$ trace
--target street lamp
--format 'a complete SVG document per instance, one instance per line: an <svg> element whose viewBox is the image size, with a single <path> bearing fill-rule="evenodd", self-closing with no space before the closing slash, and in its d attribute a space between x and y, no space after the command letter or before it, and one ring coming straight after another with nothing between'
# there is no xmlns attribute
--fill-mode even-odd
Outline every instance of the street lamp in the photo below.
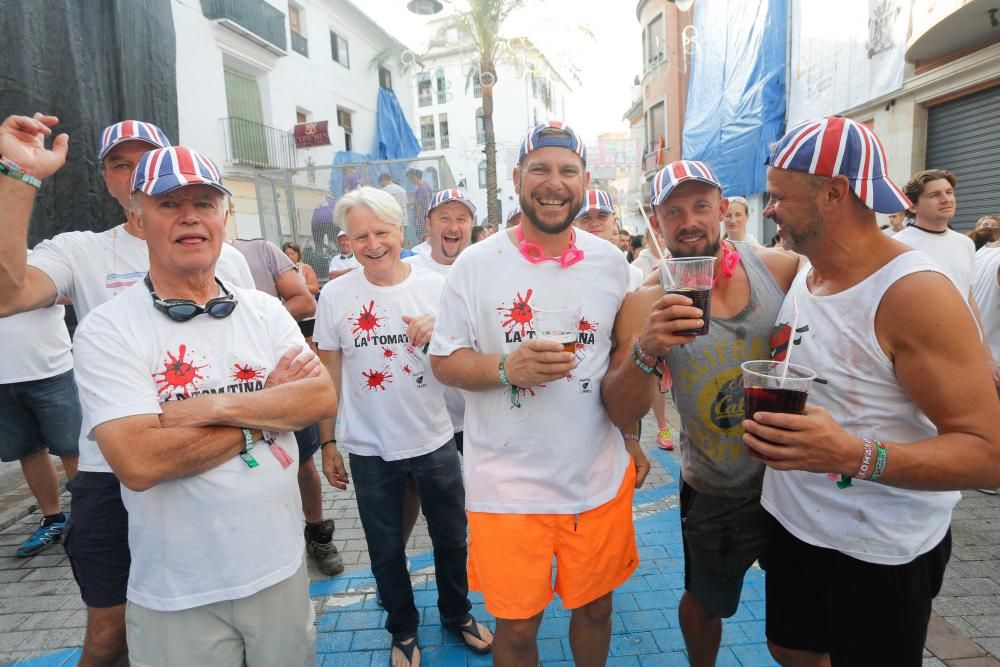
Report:
<svg viewBox="0 0 1000 667"><path fill-rule="evenodd" d="M407 5L407 9L411 12L418 15L433 15L442 11L443 7L442 3L438 0L410 0Z"/></svg>

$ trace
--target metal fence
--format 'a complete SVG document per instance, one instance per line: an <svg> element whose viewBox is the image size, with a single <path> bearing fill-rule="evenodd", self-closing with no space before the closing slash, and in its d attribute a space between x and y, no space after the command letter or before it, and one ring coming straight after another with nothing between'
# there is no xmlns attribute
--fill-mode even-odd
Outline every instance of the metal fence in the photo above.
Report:
<svg viewBox="0 0 1000 667"><path fill-rule="evenodd" d="M373 161L323 167L315 166L294 169L262 170L255 173L255 186L259 221L263 237L280 246L289 241L296 243L302 248L303 259L315 269L322 283L327 275L330 257L339 252L336 233L340 230L333 218L333 210L338 198L360 186L370 186L383 189L395 196L403 212L404 234L404 247L411 248L424 240L426 211L433 193L439 190L456 186L447 161L442 157Z"/></svg>

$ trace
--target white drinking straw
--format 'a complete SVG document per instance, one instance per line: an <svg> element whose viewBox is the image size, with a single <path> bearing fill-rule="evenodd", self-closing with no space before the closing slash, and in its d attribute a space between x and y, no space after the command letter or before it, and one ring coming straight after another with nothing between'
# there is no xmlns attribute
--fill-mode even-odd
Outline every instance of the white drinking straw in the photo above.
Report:
<svg viewBox="0 0 1000 667"><path fill-rule="evenodd" d="M652 242L656 249L659 257L659 259L666 259L665 255L657 240L655 232L641 202L637 202L637 206L645 222L646 226L649 231Z"/></svg>
<svg viewBox="0 0 1000 667"><path fill-rule="evenodd" d="M797 299L793 296L792 300L793 310L793 315L788 345L784 361L781 364L781 373L779 383L779 387L784 388L786 378L793 348L798 316Z"/></svg>

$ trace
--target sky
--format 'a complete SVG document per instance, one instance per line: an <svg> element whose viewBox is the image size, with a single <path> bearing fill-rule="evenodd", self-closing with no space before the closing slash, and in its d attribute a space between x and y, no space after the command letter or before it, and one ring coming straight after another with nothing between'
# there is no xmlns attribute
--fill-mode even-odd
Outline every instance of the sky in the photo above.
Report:
<svg viewBox="0 0 1000 667"><path fill-rule="evenodd" d="M510 17L504 31L507 37L528 36L556 66L572 63L579 69L582 83L567 103L569 117L563 119L588 141L593 141L599 133L628 130L628 124L621 118L631 105L633 79L641 70L641 30L635 14L636 1L630 0L526 0L525 7ZM426 27L429 17L417 16L406 10L406 0L351 0L357 6L402 43L417 52L424 47L432 32Z"/></svg>

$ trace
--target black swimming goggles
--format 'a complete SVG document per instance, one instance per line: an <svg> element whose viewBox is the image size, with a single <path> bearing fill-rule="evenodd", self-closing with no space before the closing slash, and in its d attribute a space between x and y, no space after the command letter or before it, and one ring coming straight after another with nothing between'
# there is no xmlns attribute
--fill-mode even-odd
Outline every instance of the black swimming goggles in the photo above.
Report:
<svg viewBox="0 0 1000 667"><path fill-rule="evenodd" d="M186 322L201 314L206 313L214 318L221 319L231 315L238 303L235 295L228 291L220 280L216 277L215 281L223 292L223 296L209 300L203 307L191 300L183 299L162 299L155 292L151 281L147 273L144 281L152 296L154 308L176 322Z"/></svg>

